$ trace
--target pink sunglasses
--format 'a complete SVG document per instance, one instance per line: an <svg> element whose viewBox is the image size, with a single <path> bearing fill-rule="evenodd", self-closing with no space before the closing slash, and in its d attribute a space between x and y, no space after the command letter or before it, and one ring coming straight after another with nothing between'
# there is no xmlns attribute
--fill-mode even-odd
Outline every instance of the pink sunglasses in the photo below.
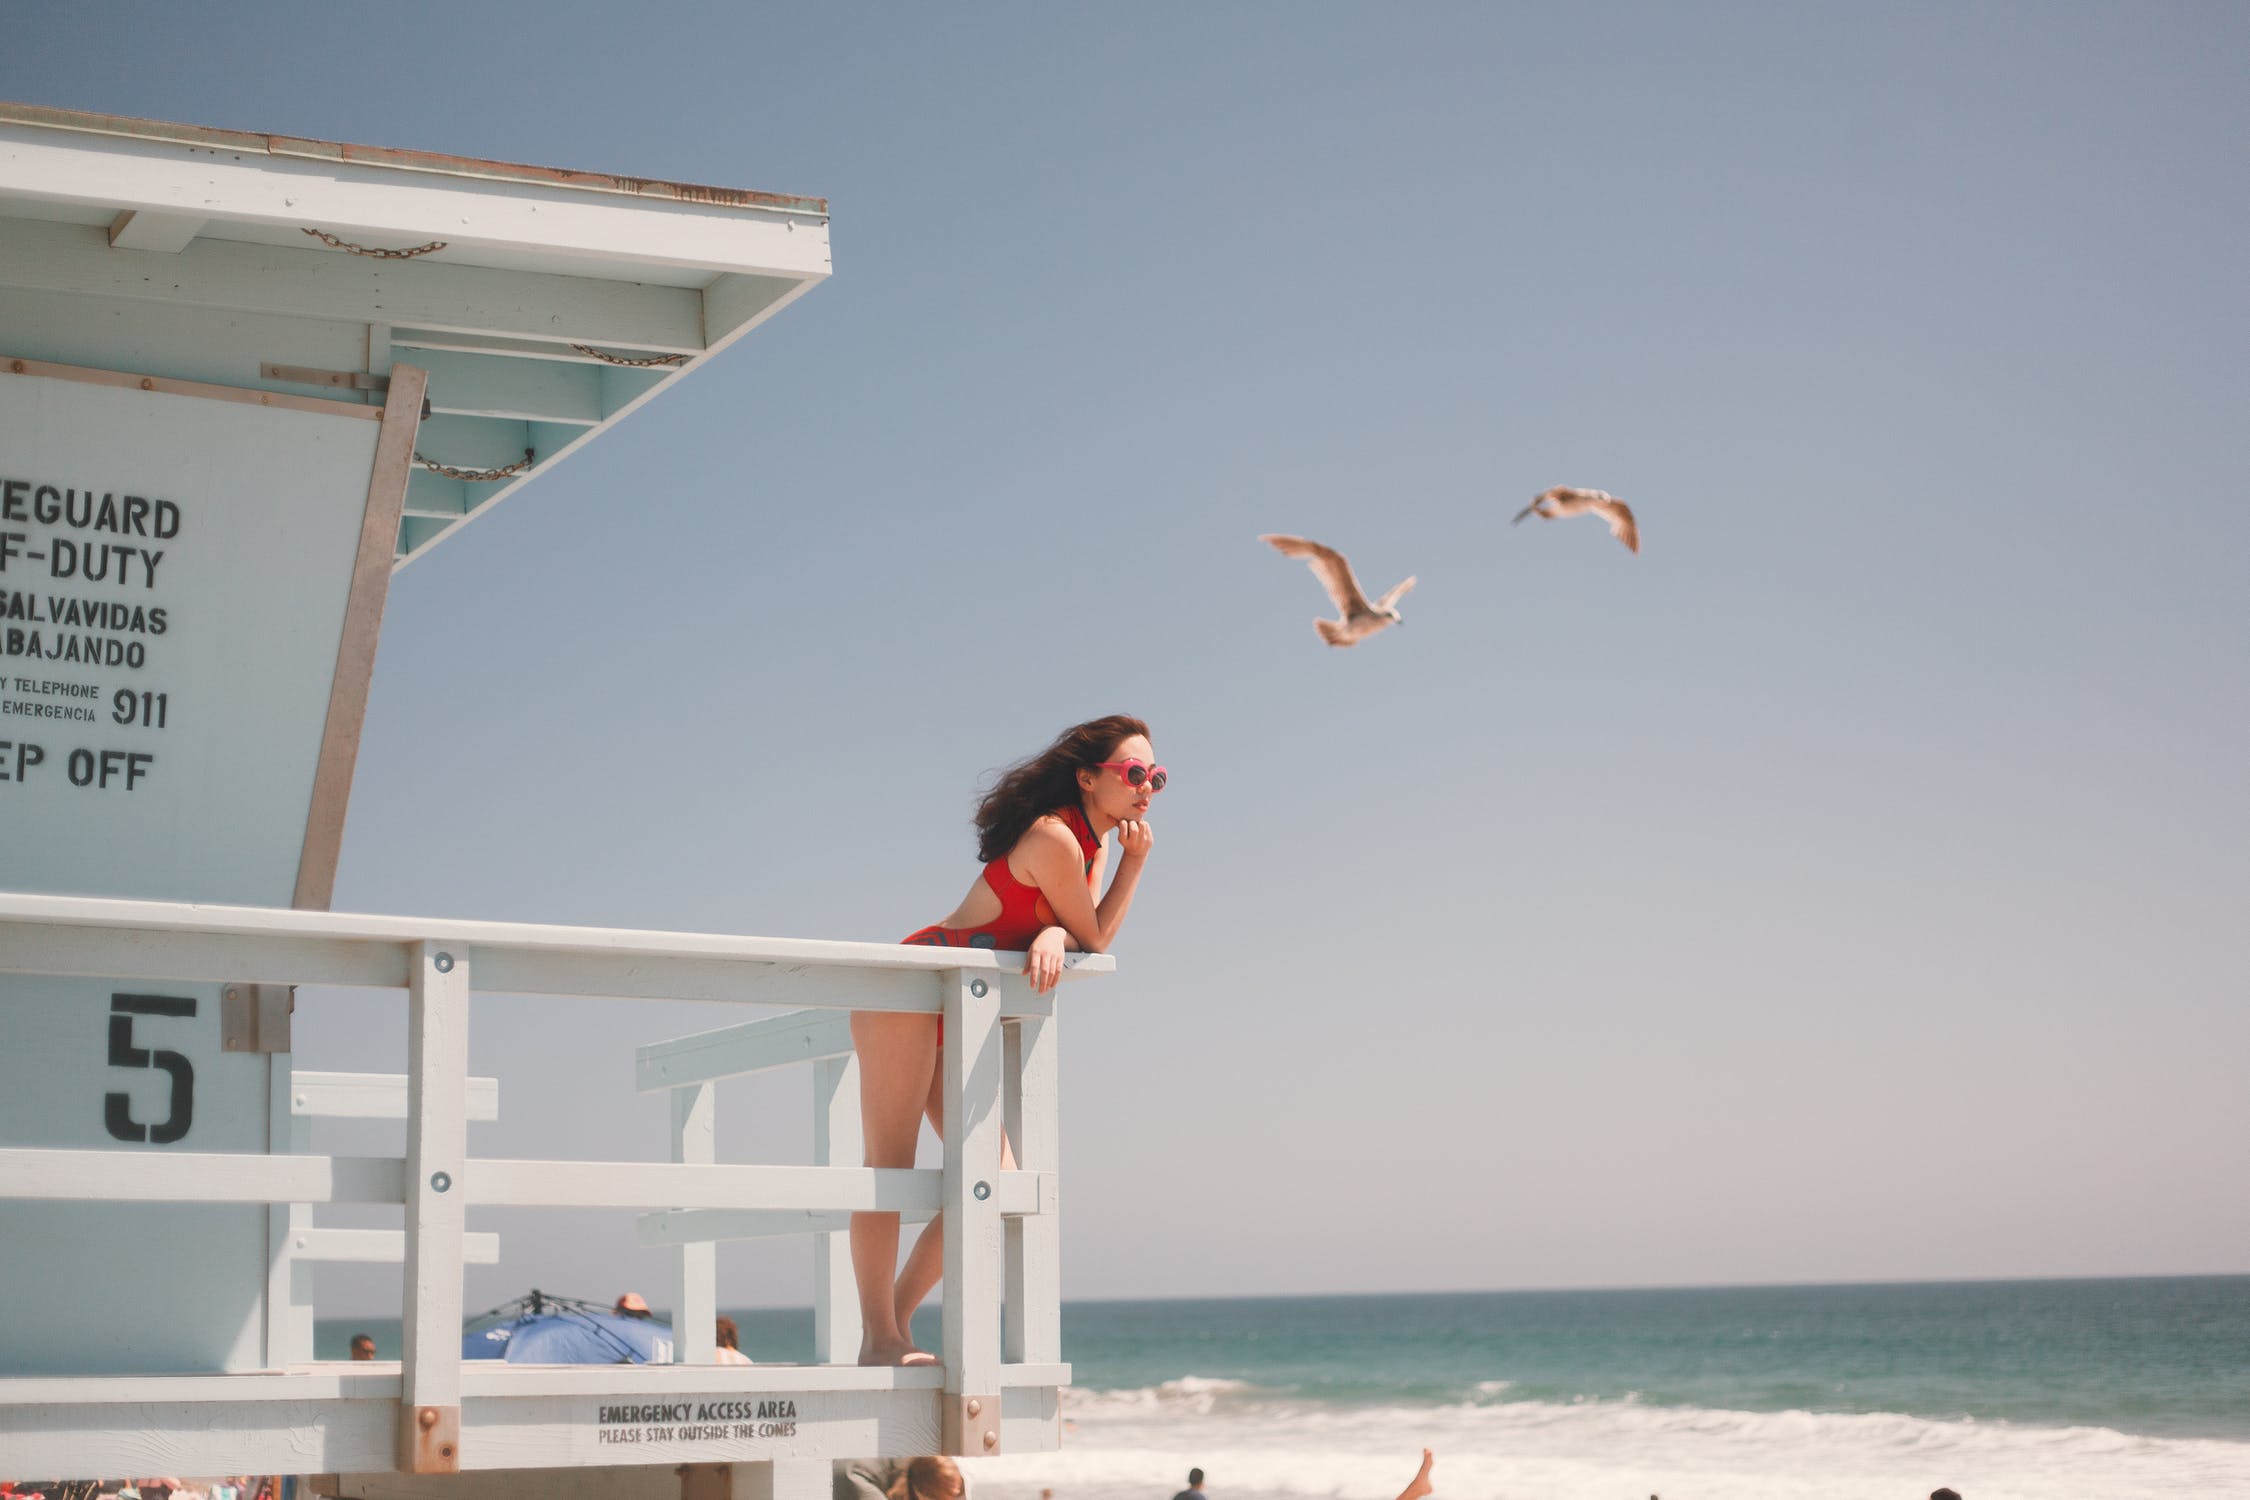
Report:
<svg viewBox="0 0 2250 1500"><path fill-rule="evenodd" d="M1119 762L1098 763L1096 769L1115 769L1123 783L1136 789L1145 783L1153 793L1164 789L1168 779L1166 768L1161 765L1150 766L1135 757Z"/></svg>

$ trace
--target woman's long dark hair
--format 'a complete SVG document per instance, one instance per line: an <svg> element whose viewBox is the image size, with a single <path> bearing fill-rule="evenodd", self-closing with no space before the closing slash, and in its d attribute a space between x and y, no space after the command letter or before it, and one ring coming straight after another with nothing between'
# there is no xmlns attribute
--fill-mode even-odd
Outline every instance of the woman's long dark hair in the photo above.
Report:
<svg viewBox="0 0 2250 1500"><path fill-rule="evenodd" d="M1144 721L1125 715L1110 715L1073 726L1062 733L1046 750L1003 771L979 804L974 820L978 833L980 862L988 863L1007 854L1040 816L1082 800L1076 771L1094 768L1111 759L1117 746L1126 738L1150 734Z"/></svg>
<svg viewBox="0 0 2250 1500"><path fill-rule="evenodd" d="M943 1500L964 1495L965 1485L957 1465L949 1458L940 1455L913 1458L899 1474L888 1492L890 1500Z"/></svg>

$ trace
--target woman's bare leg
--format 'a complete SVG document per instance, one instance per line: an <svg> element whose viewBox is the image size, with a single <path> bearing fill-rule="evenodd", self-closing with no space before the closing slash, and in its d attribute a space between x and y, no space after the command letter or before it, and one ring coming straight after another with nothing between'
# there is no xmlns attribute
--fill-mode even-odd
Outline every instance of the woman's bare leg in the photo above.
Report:
<svg viewBox="0 0 2250 1500"><path fill-rule="evenodd" d="M901 1330L910 1330L911 1316L943 1275L943 1224L942 1213L925 1225L898 1276L894 1313L896 1324ZM923 1112L941 1142L943 1138L943 1075L941 1067L933 1074ZM1015 1163L1010 1146L1003 1132L1001 1170L1014 1170Z"/></svg>
<svg viewBox="0 0 2250 1500"><path fill-rule="evenodd" d="M1434 1486L1430 1478L1434 1457L1432 1450L1425 1448L1422 1453L1421 1467L1414 1479L1401 1494L1398 1500L1419 1500L1434 1493Z"/></svg>
<svg viewBox="0 0 2250 1500"><path fill-rule="evenodd" d="M922 1115L936 1079L938 1019L927 1015L855 1012L850 1026L860 1067L860 1097L866 1165L880 1168L912 1168ZM932 1357L916 1349L894 1310L899 1220L897 1213L855 1212L850 1233L856 1284L864 1336L858 1364L891 1365L928 1362Z"/></svg>

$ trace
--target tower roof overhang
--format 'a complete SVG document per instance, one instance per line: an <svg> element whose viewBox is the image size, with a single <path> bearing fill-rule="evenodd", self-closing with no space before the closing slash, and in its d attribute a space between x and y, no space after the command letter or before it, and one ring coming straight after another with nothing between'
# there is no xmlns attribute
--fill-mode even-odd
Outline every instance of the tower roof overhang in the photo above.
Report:
<svg viewBox="0 0 2250 1500"><path fill-rule="evenodd" d="M37 360L302 395L353 393L379 404L393 359L429 370L429 403L395 555L402 567L799 297L830 273L826 200L184 125L0 102L0 359Z"/></svg>

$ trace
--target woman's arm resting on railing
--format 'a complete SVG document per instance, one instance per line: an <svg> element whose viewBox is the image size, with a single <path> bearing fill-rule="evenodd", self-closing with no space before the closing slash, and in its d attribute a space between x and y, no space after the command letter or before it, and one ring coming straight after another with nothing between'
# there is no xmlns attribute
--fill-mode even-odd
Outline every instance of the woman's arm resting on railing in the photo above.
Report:
<svg viewBox="0 0 2250 1500"><path fill-rule="evenodd" d="M1024 972L1031 977L1035 992L1043 993L1055 984L1066 943L1084 952L1105 952L1114 940L1127 914L1154 837L1148 822L1142 820L1118 824L1121 856L1117 873L1097 907L1087 886L1075 839L1059 826L1043 825L1034 831L1030 863L1033 878L1055 913L1057 925L1041 932L1032 944Z"/></svg>

